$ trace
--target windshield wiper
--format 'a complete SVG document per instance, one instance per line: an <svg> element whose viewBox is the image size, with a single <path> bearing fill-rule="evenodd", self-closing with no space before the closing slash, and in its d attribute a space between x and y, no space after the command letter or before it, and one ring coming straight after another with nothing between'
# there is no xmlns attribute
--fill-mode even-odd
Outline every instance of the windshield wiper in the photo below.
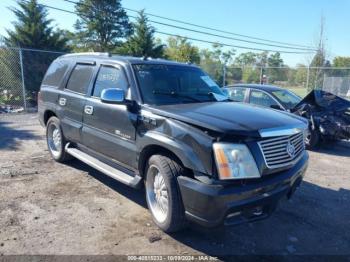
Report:
<svg viewBox="0 0 350 262"><path fill-rule="evenodd" d="M197 98L190 96L182 94L177 93L173 91L168 93L169 92L161 92L153 90L153 94L156 94L163 95L176 97L189 99L196 102L203 102L203 101Z"/></svg>

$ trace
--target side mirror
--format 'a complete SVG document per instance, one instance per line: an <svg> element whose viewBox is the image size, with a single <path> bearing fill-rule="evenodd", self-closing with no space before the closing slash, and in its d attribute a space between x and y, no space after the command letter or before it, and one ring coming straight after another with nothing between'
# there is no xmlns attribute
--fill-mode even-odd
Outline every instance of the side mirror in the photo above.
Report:
<svg viewBox="0 0 350 262"><path fill-rule="evenodd" d="M281 108L282 107L276 104L274 104L270 106L271 108L279 110L284 110Z"/></svg>
<svg viewBox="0 0 350 262"><path fill-rule="evenodd" d="M117 88L111 88L109 89L104 89L101 93L101 101L104 103L117 104L121 104L125 102L125 95L124 90Z"/></svg>

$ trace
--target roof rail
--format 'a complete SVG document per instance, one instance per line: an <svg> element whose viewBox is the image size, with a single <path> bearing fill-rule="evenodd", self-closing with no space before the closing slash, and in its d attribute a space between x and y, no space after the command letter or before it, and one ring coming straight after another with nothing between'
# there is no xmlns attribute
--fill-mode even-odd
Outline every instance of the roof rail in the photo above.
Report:
<svg viewBox="0 0 350 262"><path fill-rule="evenodd" d="M80 56L88 55L97 56L103 56L110 57L111 55L110 53L106 52L82 52L80 53L72 53L64 55L63 56L63 57Z"/></svg>

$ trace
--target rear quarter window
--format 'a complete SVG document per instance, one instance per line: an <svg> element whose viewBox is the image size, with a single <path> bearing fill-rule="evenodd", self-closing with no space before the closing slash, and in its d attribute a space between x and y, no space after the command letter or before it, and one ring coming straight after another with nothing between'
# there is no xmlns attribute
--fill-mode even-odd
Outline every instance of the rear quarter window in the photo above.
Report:
<svg viewBox="0 0 350 262"><path fill-rule="evenodd" d="M43 80L42 84L45 85L57 87L59 86L64 76L68 69L69 65L68 61L61 60L57 60L53 62L48 69Z"/></svg>

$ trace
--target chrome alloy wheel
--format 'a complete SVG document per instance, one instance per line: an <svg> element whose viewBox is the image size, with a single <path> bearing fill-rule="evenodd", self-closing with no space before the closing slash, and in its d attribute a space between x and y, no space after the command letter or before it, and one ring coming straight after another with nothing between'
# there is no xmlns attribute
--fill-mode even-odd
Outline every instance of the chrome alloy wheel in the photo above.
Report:
<svg viewBox="0 0 350 262"><path fill-rule="evenodd" d="M62 137L61 133L59 129L55 124L51 123L49 127L48 128L48 135L47 133L48 145L50 150L52 154L56 157L60 155L62 146Z"/></svg>
<svg viewBox="0 0 350 262"><path fill-rule="evenodd" d="M151 165L148 170L149 174L147 177L146 186L146 194L150 209L155 218L159 223L163 223L166 219L168 214L169 205L168 194L168 190L163 176L155 165Z"/></svg>

